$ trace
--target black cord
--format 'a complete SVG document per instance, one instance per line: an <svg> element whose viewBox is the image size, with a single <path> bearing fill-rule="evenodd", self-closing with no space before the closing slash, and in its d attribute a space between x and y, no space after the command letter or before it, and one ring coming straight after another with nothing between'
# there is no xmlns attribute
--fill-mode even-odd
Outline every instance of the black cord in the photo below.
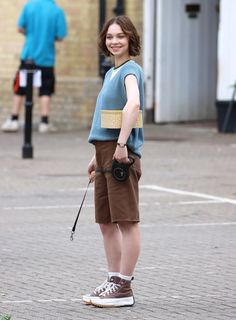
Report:
<svg viewBox="0 0 236 320"><path fill-rule="evenodd" d="M91 180L89 180L87 187L82 200L78 213L73 226L71 233L70 240L73 241L73 237L75 232L78 219L83 205L84 201L85 200L88 189L91 182Z"/></svg>

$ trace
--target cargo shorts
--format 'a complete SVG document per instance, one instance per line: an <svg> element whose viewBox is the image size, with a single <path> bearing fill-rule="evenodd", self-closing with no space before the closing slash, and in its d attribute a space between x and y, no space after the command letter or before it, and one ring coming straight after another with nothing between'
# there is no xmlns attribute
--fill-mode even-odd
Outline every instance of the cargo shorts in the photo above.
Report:
<svg viewBox="0 0 236 320"><path fill-rule="evenodd" d="M141 166L139 157L129 152L129 156L135 159L134 163L130 168L130 176L126 181L122 182L117 181L111 174L112 158L116 148L116 141L96 141L95 144L97 167L95 175L95 219L97 223L105 224L107 223L130 222L140 222L139 211L139 192L138 183L141 176Z"/></svg>

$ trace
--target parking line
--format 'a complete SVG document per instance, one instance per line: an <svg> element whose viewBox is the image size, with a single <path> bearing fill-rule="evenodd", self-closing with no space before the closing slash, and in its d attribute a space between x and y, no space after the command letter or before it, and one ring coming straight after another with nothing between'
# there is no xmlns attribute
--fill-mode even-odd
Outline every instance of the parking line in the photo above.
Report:
<svg viewBox="0 0 236 320"><path fill-rule="evenodd" d="M156 185L141 185L140 188L143 189L155 190L156 191L171 193L176 194L189 196L201 198L205 199L214 200L221 202L229 203L232 204L236 204L236 200L235 200L228 198L220 197L206 194L202 193L186 191L182 190L175 189L163 187Z"/></svg>
<svg viewBox="0 0 236 320"><path fill-rule="evenodd" d="M25 304L32 303L30 304L39 303L50 303L54 302L59 303L82 302L82 298L74 298L62 299L59 298L55 299L45 299L25 300L6 300L0 301L0 305L3 304ZM229 297L223 293L219 292L218 294L206 294L196 295L192 294L186 295L156 295L155 298L158 299L183 299L190 298L194 299L207 298L232 298L230 297ZM140 295L139 299L143 301L150 299L149 297L141 297Z"/></svg>
<svg viewBox="0 0 236 320"><path fill-rule="evenodd" d="M207 200L195 201L182 201L170 202L166 204L173 205L205 204L216 203L225 203L236 204L236 200L235 200L228 198L220 197L207 194L187 191L176 189L168 188L156 185L142 185L141 184L140 189L145 189L155 191L170 193L187 196L196 197L204 199L208 199ZM6 210L30 210L51 209L69 209L67 208L77 209L79 205L46 205L44 206L24 206L4 207L1 209ZM87 208L93 208L95 204L85 204L84 207ZM147 206L148 204L144 202L140 202L140 206ZM154 203L156 205L160 205L159 201ZM72 189L78 191L82 189Z"/></svg>
<svg viewBox="0 0 236 320"><path fill-rule="evenodd" d="M165 226L166 227L174 227L172 228L181 227L194 227L217 226L234 226L236 225L236 221L232 221L228 222L216 222L190 223L171 223L153 224L141 224L141 228L156 228L157 226L161 227Z"/></svg>

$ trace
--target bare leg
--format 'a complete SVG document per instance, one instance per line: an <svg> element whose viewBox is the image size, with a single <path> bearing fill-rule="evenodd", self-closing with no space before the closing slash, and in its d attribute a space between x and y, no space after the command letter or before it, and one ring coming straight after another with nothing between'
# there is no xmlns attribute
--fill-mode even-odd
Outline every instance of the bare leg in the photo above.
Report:
<svg viewBox="0 0 236 320"><path fill-rule="evenodd" d="M111 223L107 223L109 224L100 224L100 228L103 236L104 246L107 262L108 268L108 272L120 272L121 251L121 234L117 224Z"/></svg>
<svg viewBox="0 0 236 320"><path fill-rule="evenodd" d="M49 116L49 112L51 101L51 97L49 96L41 96L40 98L41 112L41 116Z"/></svg>
<svg viewBox="0 0 236 320"><path fill-rule="evenodd" d="M140 250L140 232L139 223L124 222L120 223L119 222L119 227L122 234L121 250L122 254L121 256L120 273L123 275L132 276L134 272L135 266L137 262L139 256Z"/></svg>
<svg viewBox="0 0 236 320"><path fill-rule="evenodd" d="M16 95L13 96L13 101L12 114L15 115L19 115L24 101L24 96Z"/></svg>

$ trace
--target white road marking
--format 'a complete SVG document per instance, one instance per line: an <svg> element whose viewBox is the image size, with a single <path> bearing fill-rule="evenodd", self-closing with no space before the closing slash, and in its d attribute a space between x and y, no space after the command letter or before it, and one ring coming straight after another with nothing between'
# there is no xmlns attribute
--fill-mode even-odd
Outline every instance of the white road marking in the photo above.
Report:
<svg viewBox="0 0 236 320"><path fill-rule="evenodd" d="M69 303L72 302L82 302L82 298L73 298L63 299L57 298L59 299L51 299L21 300L4 300L0 301L0 305L3 304L25 304L32 303L30 304L37 303L44 303L61 302ZM212 294L192 295L158 295L154 297L157 299L185 299L189 298L193 299L206 298L232 298L227 295L225 295L220 293L218 294ZM142 300L147 300L150 298L148 297L141 297L141 296L137 298L139 298Z"/></svg>
<svg viewBox="0 0 236 320"><path fill-rule="evenodd" d="M31 303L34 301L32 300L17 300L13 301L9 300L4 300L6 301L0 301L0 303L8 304L12 304L12 303L16 304L23 303Z"/></svg>
<svg viewBox="0 0 236 320"><path fill-rule="evenodd" d="M185 201L169 202L164 204L171 205L191 205L198 204L225 203L236 204L236 200L228 198L220 197L206 194L175 189L162 187L157 185L141 185L139 189L146 189L154 191L157 191L182 195L201 198L209 200L193 201ZM76 209L80 206L79 205L56 205L34 206L24 206L4 207L1 209L5 210L30 210L53 209ZM93 208L95 204L84 204L84 208ZM147 206L150 204L141 201L140 206ZM160 206L162 204L159 202L154 202L154 205ZM82 190L83 192L87 188L82 188L80 189L75 189L78 191Z"/></svg>
<svg viewBox="0 0 236 320"><path fill-rule="evenodd" d="M140 188L142 189L146 189L158 191L163 192L172 193L176 194L189 196L202 198L205 199L214 200L227 203L236 204L236 200L235 200L228 198L221 197L210 195L203 193L193 192L175 189L163 187L155 185L141 185Z"/></svg>
<svg viewBox="0 0 236 320"><path fill-rule="evenodd" d="M184 227L201 226L229 226L236 225L236 222L213 222L211 223L192 223L180 224L176 224L173 226L180 227Z"/></svg>
<svg viewBox="0 0 236 320"><path fill-rule="evenodd" d="M26 206L4 207L1 209L6 210L33 210L50 209L68 209L72 208L73 209L77 209L79 208L79 204L77 205L57 205L39 206ZM93 208L94 206L94 204L84 204L83 207L86 208ZM148 203L145 203L143 202L138 205L142 206L148 206Z"/></svg>
<svg viewBox="0 0 236 320"><path fill-rule="evenodd" d="M161 227L165 226L170 227L186 227L205 226L231 226L236 225L236 222L234 221L230 222L209 222L203 223L184 223L180 224L176 223L169 224L165 223L155 224L141 224L140 226L143 228L156 228L157 226Z"/></svg>
<svg viewBox="0 0 236 320"><path fill-rule="evenodd" d="M69 208L75 209L73 208L77 209L79 208L79 204L77 205L57 205L39 206L23 206L7 207L3 207L4 210L32 210L49 209L71 209ZM94 204L84 204L84 206L82 207L87 208L94 207Z"/></svg>
<svg viewBox="0 0 236 320"><path fill-rule="evenodd" d="M78 298L64 299L57 298L55 299L45 299L27 300L6 300L0 301L0 304L13 304L30 303L38 303L36 302L43 303L60 302L72 302L81 301L83 300Z"/></svg>
<svg viewBox="0 0 236 320"><path fill-rule="evenodd" d="M221 204L225 203L225 202L217 200L204 200L200 201L181 201L177 203L180 205L187 205L191 204L189 205L196 204L214 204L216 203Z"/></svg>

